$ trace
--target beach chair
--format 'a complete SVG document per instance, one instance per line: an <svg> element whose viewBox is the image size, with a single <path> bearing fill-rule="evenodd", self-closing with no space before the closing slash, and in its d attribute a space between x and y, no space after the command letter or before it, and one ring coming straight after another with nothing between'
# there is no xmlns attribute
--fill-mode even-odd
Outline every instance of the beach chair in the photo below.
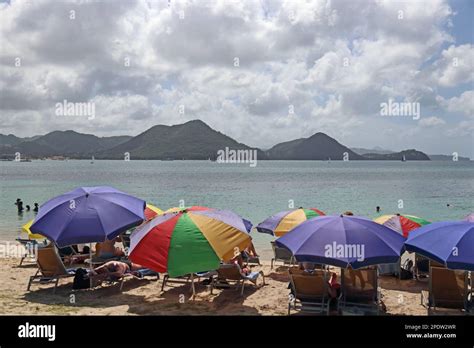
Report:
<svg viewBox="0 0 474 348"><path fill-rule="evenodd" d="M296 267L293 267L288 270L290 279L291 292L288 303L288 316L291 313L291 309L303 312L316 313L323 313L328 314L329 308L329 299L327 272L323 270L314 270L310 272L302 270Z"/></svg>
<svg viewBox="0 0 474 348"><path fill-rule="evenodd" d="M137 279L142 280L149 276L152 277L156 277L156 281L160 280L159 279L159 273L148 269L142 269L138 271L129 271L122 275L121 277L117 278L113 278L109 277L103 280L103 282L108 283L106 284L112 285L116 283L120 284L119 289L121 292L124 284L124 281L128 278L133 278ZM99 284L95 284L95 286L99 285L103 285L98 283Z"/></svg>
<svg viewBox="0 0 474 348"><path fill-rule="evenodd" d="M254 264L261 266L261 264L259 258L260 257L255 256L251 256L247 253L245 252L243 252L241 253L243 261L248 264Z"/></svg>
<svg viewBox="0 0 474 348"><path fill-rule="evenodd" d="M190 290L195 296L195 284L194 282L197 278L197 282L201 282L201 278L210 278L212 283L212 278L218 273L215 271L205 271L203 272L197 272L190 274L182 275L184 276L171 277L166 273L163 277L161 290L163 293L165 286L169 283L186 284L190 283Z"/></svg>
<svg viewBox="0 0 474 348"><path fill-rule="evenodd" d="M35 249L38 247L39 243L35 240L16 238L16 241L20 243L25 249L25 251L21 258L19 266L22 266L23 262L27 260L31 262L35 262L36 260Z"/></svg>
<svg viewBox="0 0 474 348"><path fill-rule="evenodd" d="M237 264L222 264L217 271L217 277L212 278L211 289L211 295L214 288L217 287L235 287L237 291L240 287L241 291L240 294L243 295L244 288L245 286L245 282L248 281L256 285L258 277L261 275L263 280L263 285L265 285L265 279L264 275L262 271L256 272L252 272L248 275L243 275L240 266ZM233 282L235 284L230 284L229 282Z"/></svg>
<svg viewBox="0 0 474 348"><path fill-rule="evenodd" d="M55 293L59 280L65 278L73 277L75 274L75 269L66 269L62 261L54 244L51 244L45 247L41 247L37 249L36 261L38 266L38 269L35 275L31 276L27 287L27 291L30 291L30 287L35 283L43 284L50 283L55 283L53 293Z"/></svg>
<svg viewBox="0 0 474 348"><path fill-rule="evenodd" d="M283 262L284 265L293 265L295 262L294 258L291 252L287 249L276 246L275 242L273 240L271 243L274 256L271 260L271 269L273 269L273 264L279 261Z"/></svg>
<svg viewBox="0 0 474 348"><path fill-rule="evenodd" d="M355 270L351 268L341 269L341 298L338 302L338 311L344 311L362 313L379 314L380 304L379 305L380 295L378 287L378 273L377 268L368 268Z"/></svg>
<svg viewBox="0 0 474 348"><path fill-rule="evenodd" d="M415 276L417 280L419 280L423 278L427 278L429 276L429 272L430 260L427 258L421 255L417 254L415 254L415 268L414 266L415 272Z"/></svg>
<svg viewBox="0 0 474 348"><path fill-rule="evenodd" d="M422 291L421 295L422 299L422 304L427 305L429 309L435 310L438 308L448 308L470 311L470 303L471 299L469 287L468 271L458 270L451 270L444 267L438 267L430 266L429 291L428 297L426 300Z"/></svg>
<svg viewBox="0 0 474 348"><path fill-rule="evenodd" d="M105 263L111 261L119 261L123 258L125 257L121 256L114 256L105 258L100 256L100 245L96 243L95 250L95 251L91 258L87 257L83 262L86 264L91 264L93 268L100 266Z"/></svg>

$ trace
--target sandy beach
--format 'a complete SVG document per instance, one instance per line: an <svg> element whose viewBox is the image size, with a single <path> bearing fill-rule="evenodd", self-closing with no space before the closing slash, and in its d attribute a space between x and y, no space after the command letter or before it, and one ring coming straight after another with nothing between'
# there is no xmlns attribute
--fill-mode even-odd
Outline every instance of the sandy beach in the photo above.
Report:
<svg viewBox="0 0 474 348"><path fill-rule="evenodd" d="M263 262L262 266L253 266L252 270L262 270L265 275L265 285L258 281L259 288L250 284L246 286L243 297L233 289L214 289L212 295L208 286L200 284L196 287L197 294L194 300L191 300L190 286L185 284L171 284L161 293L162 280L156 281L156 277L145 280L130 278L125 281L121 292L118 285L107 285L90 290L72 291L72 278L61 280L55 295L53 292L53 285L34 285L29 293L26 290L28 278L36 272L36 265L30 262L19 267L19 258L2 258L0 262L0 306L2 315L268 315L272 316L287 315L288 285L287 267L278 266L271 271L269 263ZM427 309L420 304L420 292L428 288L428 281L407 280L401 281L393 277L381 276L379 282L381 289L383 307L387 311L381 315L427 315Z"/></svg>

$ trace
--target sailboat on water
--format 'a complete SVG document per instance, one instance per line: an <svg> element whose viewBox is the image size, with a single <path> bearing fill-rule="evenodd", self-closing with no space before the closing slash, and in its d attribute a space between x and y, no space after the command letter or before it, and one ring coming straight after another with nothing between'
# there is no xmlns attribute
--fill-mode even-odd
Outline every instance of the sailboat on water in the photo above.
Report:
<svg viewBox="0 0 474 348"><path fill-rule="evenodd" d="M401 160L402 162L406 162L406 158L404 154Z"/></svg>
<svg viewBox="0 0 474 348"><path fill-rule="evenodd" d="M93 164L94 164L94 161L95 159L93 155L90 163Z"/></svg>

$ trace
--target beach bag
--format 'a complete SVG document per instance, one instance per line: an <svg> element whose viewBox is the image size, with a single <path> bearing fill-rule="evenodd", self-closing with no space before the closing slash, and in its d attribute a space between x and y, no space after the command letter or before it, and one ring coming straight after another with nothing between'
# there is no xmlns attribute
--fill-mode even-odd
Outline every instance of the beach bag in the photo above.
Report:
<svg viewBox="0 0 474 348"><path fill-rule="evenodd" d="M86 269L82 268L78 268L76 271L73 282L73 289L77 290L78 289L85 289L90 288L90 280L89 275Z"/></svg>

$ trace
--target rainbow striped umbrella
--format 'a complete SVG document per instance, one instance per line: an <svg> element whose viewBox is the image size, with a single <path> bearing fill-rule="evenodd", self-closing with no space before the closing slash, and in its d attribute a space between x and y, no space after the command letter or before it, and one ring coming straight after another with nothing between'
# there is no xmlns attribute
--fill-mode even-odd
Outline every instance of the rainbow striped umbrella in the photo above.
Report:
<svg viewBox="0 0 474 348"><path fill-rule="evenodd" d="M259 224L256 228L258 232L267 233L279 237L285 235L289 231L303 222L309 219L319 216L324 216L325 213L315 208L299 208L294 210L280 212L268 218L264 221Z"/></svg>
<svg viewBox="0 0 474 348"><path fill-rule="evenodd" d="M420 227L432 223L429 221L416 216L396 214L397 215L384 215L374 219L374 221L387 227L401 234L407 239L409 232L415 229Z"/></svg>
<svg viewBox="0 0 474 348"><path fill-rule="evenodd" d="M158 216L137 229L131 236L129 260L158 272L166 272L172 277L198 272L218 269L221 260L228 261L250 244L251 238L241 217L231 211L211 209L203 210L190 210L182 209L175 213L167 213Z"/></svg>
<svg viewBox="0 0 474 348"><path fill-rule="evenodd" d="M187 207L176 207L170 208L163 213L175 213L185 211L189 212L192 211L217 210L216 209L208 207L202 206L191 206ZM248 220L241 217L240 218L242 219L248 233L249 232L250 233L253 226L252 222Z"/></svg>
<svg viewBox="0 0 474 348"><path fill-rule="evenodd" d="M163 211L157 207L151 204L146 204L146 207L144 213L145 217L145 221L148 221L154 218L159 215L163 214Z"/></svg>

